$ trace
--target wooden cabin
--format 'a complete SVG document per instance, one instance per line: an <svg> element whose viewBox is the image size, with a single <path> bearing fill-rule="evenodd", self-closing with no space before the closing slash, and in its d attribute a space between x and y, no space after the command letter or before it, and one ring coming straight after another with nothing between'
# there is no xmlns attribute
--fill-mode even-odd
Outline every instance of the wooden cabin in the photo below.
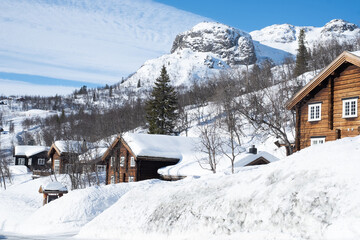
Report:
<svg viewBox="0 0 360 240"><path fill-rule="evenodd" d="M360 117L358 113L360 90L360 51L356 52L345 52L340 55L329 65L324 69L292 98L286 105L287 109L296 111L296 123L295 150L297 151L312 145L325 143L327 141L331 141L345 137L352 137L360 134Z"/></svg>
<svg viewBox="0 0 360 240"><path fill-rule="evenodd" d="M60 174L67 173L73 171L82 171L79 168L80 165L78 156L87 150L87 144L83 141L63 140L61 141L55 141L48 152L48 156L51 160L51 166L52 172L56 174Z"/></svg>
<svg viewBox="0 0 360 240"><path fill-rule="evenodd" d="M46 170L50 168L50 167L47 163L48 159L47 152L48 154L49 147L43 146L37 146L23 145L21 146L15 146L14 151L14 155L15 165L24 165L28 167L31 171L38 170Z"/></svg>
<svg viewBox="0 0 360 240"><path fill-rule="evenodd" d="M160 135L144 134L137 134L127 133L122 136L117 137L115 140L105 153L102 159L106 164L106 180L107 184L110 184L122 182L130 182L156 178L159 179L158 169L178 163L181 157L181 154L179 148L182 144L176 144L182 141L186 141L186 137Z"/></svg>
<svg viewBox="0 0 360 240"><path fill-rule="evenodd" d="M38 192L43 194L43 205L44 205L63 196L64 194L68 193L67 187L61 184L60 182L54 181L55 182L51 182L44 187L44 189L41 185Z"/></svg>
<svg viewBox="0 0 360 240"><path fill-rule="evenodd" d="M84 172L95 172L99 173L102 172L106 172L106 167L105 163L102 159L103 156L107 150L107 148L103 147L95 147L90 149L84 153L80 155L79 156L79 160Z"/></svg>

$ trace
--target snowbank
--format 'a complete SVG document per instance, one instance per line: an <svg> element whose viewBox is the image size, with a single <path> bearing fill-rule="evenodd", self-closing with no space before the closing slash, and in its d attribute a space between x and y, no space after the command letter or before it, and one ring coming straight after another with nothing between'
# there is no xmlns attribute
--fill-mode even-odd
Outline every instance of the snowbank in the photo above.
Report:
<svg viewBox="0 0 360 240"><path fill-rule="evenodd" d="M118 184L72 191L61 198L51 202L45 206L41 206L41 195L37 191L40 185L46 185L51 179L43 178L12 186L7 190L0 193L0 230L16 232L22 234L42 235L58 233L79 232L78 237L84 239L170 239L305 239L360 239L360 231L358 227L360 223L360 178L359 171L360 137L347 138L307 148L284 159L267 165L239 168L236 174L228 174L224 173L199 177L191 177L175 182L167 182L156 180Z"/></svg>
<svg viewBox="0 0 360 240"><path fill-rule="evenodd" d="M213 239L217 238L236 239L243 237L250 239L360 239L360 231L359 227L360 219L360 204L358 200L360 196L360 177L359 173L360 165L358 158L360 151L360 137L344 139L305 149L281 161L255 168L245 169L234 175L213 175L202 177L198 179L188 179L176 182L164 182L150 186L146 190L140 188L131 190L112 206L82 228L78 237L87 238L112 238L133 239L167 238L176 239Z"/></svg>

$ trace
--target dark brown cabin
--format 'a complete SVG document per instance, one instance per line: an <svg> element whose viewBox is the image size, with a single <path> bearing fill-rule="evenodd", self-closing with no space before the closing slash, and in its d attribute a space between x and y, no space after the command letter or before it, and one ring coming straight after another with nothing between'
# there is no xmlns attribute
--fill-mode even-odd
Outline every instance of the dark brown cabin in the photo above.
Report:
<svg viewBox="0 0 360 240"><path fill-rule="evenodd" d="M117 138L108 149L105 153L102 159L106 164L106 183L111 184L123 182L129 182L145 180L150 179L160 179L160 176L157 171L160 168L175 164L179 162L179 159L168 157L146 156L136 155L132 150L130 146L131 144L127 143L122 137L117 137Z"/></svg>
<svg viewBox="0 0 360 240"><path fill-rule="evenodd" d="M14 155L15 165L24 165L28 167L31 171L38 170L47 170L51 167L47 164L48 158L47 153L49 149L49 147L42 146L22 145L20 146L15 146L14 151Z"/></svg>
<svg viewBox="0 0 360 240"><path fill-rule="evenodd" d="M51 168L52 172L56 174L61 174L76 171L80 172L83 169L76 169L80 167L79 159L78 158L80 154L84 152L84 146L83 142L79 141L72 141L57 141L53 143L48 153L48 156L51 160Z"/></svg>
<svg viewBox="0 0 360 240"><path fill-rule="evenodd" d="M343 52L328 66L293 97L287 104L287 109L296 111L296 127L295 150L297 151L314 144L321 144L327 141L331 141L345 137L352 137L360 134L360 117L358 113L360 90L360 52L353 53L347 52Z"/></svg>

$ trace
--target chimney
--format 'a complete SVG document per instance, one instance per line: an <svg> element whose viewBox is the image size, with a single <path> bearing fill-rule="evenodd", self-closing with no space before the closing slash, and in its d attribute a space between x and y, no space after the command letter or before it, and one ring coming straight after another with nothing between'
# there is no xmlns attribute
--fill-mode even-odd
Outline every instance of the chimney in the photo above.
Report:
<svg viewBox="0 0 360 240"><path fill-rule="evenodd" d="M249 149L249 153L256 154L257 154L257 147L256 149L255 145L251 145L253 146L250 148Z"/></svg>

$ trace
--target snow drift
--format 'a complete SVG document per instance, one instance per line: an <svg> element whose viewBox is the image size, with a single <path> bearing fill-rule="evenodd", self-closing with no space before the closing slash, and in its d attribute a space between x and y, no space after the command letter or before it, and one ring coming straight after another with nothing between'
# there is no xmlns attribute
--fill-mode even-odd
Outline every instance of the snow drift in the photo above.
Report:
<svg viewBox="0 0 360 240"><path fill-rule="evenodd" d="M239 168L236 174L219 173L195 178L188 178L175 182L165 182L157 180L119 184L73 191L43 207L40 206L41 200L36 203L35 195L41 198L34 187L46 183L45 179L36 179L0 192L0 230L28 234L45 234L57 232L79 232L78 237L84 239L100 239L104 238L119 239L241 239L360 239L360 204L358 200L360 196L360 171L360 137L347 138L310 147L281 160L267 165Z"/></svg>

